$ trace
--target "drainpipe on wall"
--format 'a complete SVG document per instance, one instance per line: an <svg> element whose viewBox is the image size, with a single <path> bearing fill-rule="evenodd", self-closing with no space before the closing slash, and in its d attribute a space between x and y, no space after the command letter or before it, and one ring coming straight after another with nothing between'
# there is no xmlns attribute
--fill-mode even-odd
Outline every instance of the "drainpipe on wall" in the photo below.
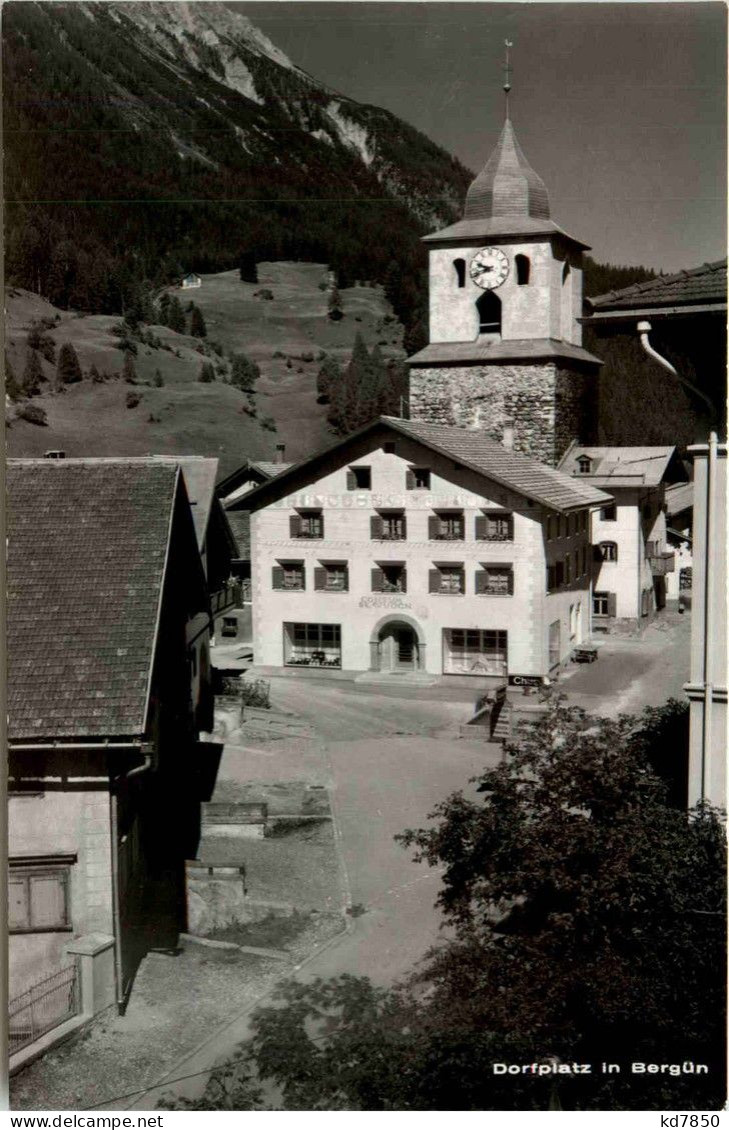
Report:
<svg viewBox="0 0 729 1130"><path fill-rule="evenodd" d="M704 564L705 586L703 619L704 647L703 678L704 712L702 740L701 801L706 800L710 777L711 750L713 714L713 695L712 648L712 617L714 602L714 578L711 557L713 531L712 518L716 501L716 471L718 438L716 432L712 431L709 436L707 468L705 538L704 551Z"/></svg>

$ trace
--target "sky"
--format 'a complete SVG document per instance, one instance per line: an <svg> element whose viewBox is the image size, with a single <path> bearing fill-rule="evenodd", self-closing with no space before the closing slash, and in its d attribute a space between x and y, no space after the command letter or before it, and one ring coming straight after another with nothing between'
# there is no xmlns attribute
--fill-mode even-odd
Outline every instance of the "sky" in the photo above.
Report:
<svg viewBox="0 0 729 1130"><path fill-rule="evenodd" d="M494 147L504 119L503 71L504 39L512 41L511 119L523 150L549 191L553 219L571 234L591 245L597 261L674 271L721 258L726 254L726 176L727 12L723 3L605 3L413 2L246 0L229 5L243 13L299 66L343 95L392 110L477 172Z"/></svg>

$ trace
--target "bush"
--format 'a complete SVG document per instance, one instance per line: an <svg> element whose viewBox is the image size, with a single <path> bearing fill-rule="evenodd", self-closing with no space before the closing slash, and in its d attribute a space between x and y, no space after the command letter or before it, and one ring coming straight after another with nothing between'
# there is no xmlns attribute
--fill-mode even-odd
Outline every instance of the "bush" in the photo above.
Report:
<svg viewBox="0 0 729 1130"><path fill-rule="evenodd" d="M273 432L277 431L277 427L275 421L272 417L268 416L269 417L263 417L260 421L261 427L265 430Z"/></svg>
<svg viewBox="0 0 729 1130"><path fill-rule="evenodd" d="M48 426L47 421L47 415L44 409L40 408L39 406L26 404L19 407L16 412L16 416L38 426Z"/></svg>
<svg viewBox="0 0 729 1130"><path fill-rule="evenodd" d="M5 389L7 397L12 401L20 399L22 391L20 386L16 378L6 352L5 357Z"/></svg>
<svg viewBox="0 0 729 1130"><path fill-rule="evenodd" d="M285 357L286 355L282 351L278 350L276 350L272 355L273 359L281 359Z"/></svg>
<svg viewBox="0 0 729 1130"><path fill-rule="evenodd" d="M137 407L141 401L143 395L133 392L128 392L126 396L125 403L127 408L130 409Z"/></svg>
<svg viewBox="0 0 729 1130"><path fill-rule="evenodd" d="M257 297L263 300L273 300L274 296L273 292L268 288L263 288L258 290L254 293L253 297Z"/></svg>
<svg viewBox="0 0 729 1130"><path fill-rule="evenodd" d="M47 326L49 320L45 319L40 323L33 323L30 328L27 337L27 344L30 349L37 350L49 363L54 364L56 360L55 345L52 339L41 331ZM55 325L51 320L50 325Z"/></svg>
<svg viewBox="0 0 729 1130"><path fill-rule="evenodd" d="M24 394L29 397L36 395L40 392L40 384L45 379L40 362L39 354L33 350L29 350L27 355L26 364L22 380L22 390Z"/></svg>
<svg viewBox="0 0 729 1130"><path fill-rule="evenodd" d="M156 369L154 376L153 383L155 387L164 387L164 379L159 369Z"/></svg>
<svg viewBox="0 0 729 1130"><path fill-rule="evenodd" d="M89 379L94 383L102 383L103 379L96 365L93 363L89 371Z"/></svg>
<svg viewBox="0 0 729 1130"><path fill-rule="evenodd" d="M248 705L262 707L267 709L270 708L270 683L262 679L258 679L251 682L242 680L240 690L240 698L242 706Z"/></svg>
<svg viewBox="0 0 729 1130"><path fill-rule="evenodd" d="M202 312L197 306L193 305L191 313L191 326L190 331L191 335L200 338L206 337L207 333L206 326Z"/></svg>
<svg viewBox="0 0 729 1130"><path fill-rule="evenodd" d="M215 381L215 373L212 364L209 362L204 362L201 367L200 373L198 379L199 383L211 383Z"/></svg>
<svg viewBox="0 0 729 1130"><path fill-rule="evenodd" d="M253 386L260 376L260 367L243 353L233 355L231 362L232 367L231 376L231 384L243 391L248 392L252 390Z"/></svg>
<svg viewBox="0 0 729 1130"><path fill-rule="evenodd" d="M328 311L328 316L331 321L337 322L343 319L344 313L338 307L334 307Z"/></svg>
<svg viewBox="0 0 729 1130"><path fill-rule="evenodd" d="M117 348L122 351L136 356L138 353L138 347L136 342L132 339L126 336L119 339L117 346Z"/></svg>

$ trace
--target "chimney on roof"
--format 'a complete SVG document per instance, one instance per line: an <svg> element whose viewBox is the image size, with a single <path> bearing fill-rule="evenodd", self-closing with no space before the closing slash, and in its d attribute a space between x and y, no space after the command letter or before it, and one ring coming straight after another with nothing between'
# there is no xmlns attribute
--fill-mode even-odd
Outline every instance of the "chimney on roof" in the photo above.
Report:
<svg viewBox="0 0 729 1130"><path fill-rule="evenodd" d="M514 440L514 422L511 420L505 420L503 426L502 445L509 450L513 450Z"/></svg>
<svg viewBox="0 0 729 1130"><path fill-rule="evenodd" d="M49 459L65 459L65 451L61 450L49 450L44 453L44 458Z"/></svg>
<svg viewBox="0 0 729 1130"><path fill-rule="evenodd" d="M276 453L275 462L279 464L285 462L285 455L286 445L283 443L276 443Z"/></svg>

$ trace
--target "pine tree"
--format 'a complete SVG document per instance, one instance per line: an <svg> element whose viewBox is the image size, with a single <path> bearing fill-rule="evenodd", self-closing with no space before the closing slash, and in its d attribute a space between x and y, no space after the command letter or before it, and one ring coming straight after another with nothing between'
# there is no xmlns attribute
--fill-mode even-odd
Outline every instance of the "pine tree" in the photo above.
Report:
<svg viewBox="0 0 729 1130"><path fill-rule="evenodd" d="M344 316L341 306L341 298L338 290L335 284L329 292L328 301L328 316L330 320L337 321L341 320Z"/></svg>
<svg viewBox="0 0 729 1130"><path fill-rule="evenodd" d="M260 375L260 367L243 353L235 354L232 358L232 367L230 383L243 391L251 391L256 381Z"/></svg>
<svg viewBox="0 0 729 1130"><path fill-rule="evenodd" d="M207 330L202 312L196 305L192 305L190 334L199 338L203 338L207 336Z"/></svg>
<svg viewBox="0 0 729 1130"><path fill-rule="evenodd" d="M240 257L239 272L241 281L257 284L258 280L257 266L254 254L251 252L243 252Z"/></svg>
<svg viewBox="0 0 729 1130"><path fill-rule="evenodd" d="M11 401L17 401L20 397L22 391L6 352L4 365L5 373L5 392Z"/></svg>
<svg viewBox="0 0 729 1130"><path fill-rule="evenodd" d="M203 362L198 379L199 383L210 383L215 381L215 375L213 367L210 362Z"/></svg>
<svg viewBox="0 0 729 1130"><path fill-rule="evenodd" d="M93 363L89 371L89 377L92 383L103 383L103 379L96 365Z"/></svg>
<svg viewBox="0 0 729 1130"><path fill-rule="evenodd" d="M172 295L170 300L167 325L173 330L179 333L185 333L186 327L185 315L180 302L176 295Z"/></svg>
<svg viewBox="0 0 729 1130"><path fill-rule="evenodd" d="M153 381L155 387L164 387L164 380L162 375L159 369L156 369L154 376L154 383Z"/></svg>
<svg viewBox="0 0 729 1130"><path fill-rule="evenodd" d="M82 370L75 349L70 342L64 344L61 348L59 353L57 365L57 385L60 386L78 382L82 380Z"/></svg>
<svg viewBox="0 0 729 1130"><path fill-rule="evenodd" d="M132 354L126 351L122 369L122 376L125 382L131 384L136 384L137 376Z"/></svg>
<svg viewBox="0 0 729 1130"><path fill-rule="evenodd" d="M159 300L159 310L158 319L160 325L169 326L170 296L168 292L163 292Z"/></svg>
<svg viewBox="0 0 729 1130"><path fill-rule="evenodd" d="M318 403L329 403L332 394L332 390L342 382L343 376L341 368L335 359L329 355L325 355L317 376L317 399Z"/></svg>
<svg viewBox="0 0 729 1130"><path fill-rule="evenodd" d="M33 350L28 350L26 358L26 362L22 382L22 390L25 396L36 396L40 391L41 382L45 379L43 373L40 359L38 353Z"/></svg>

